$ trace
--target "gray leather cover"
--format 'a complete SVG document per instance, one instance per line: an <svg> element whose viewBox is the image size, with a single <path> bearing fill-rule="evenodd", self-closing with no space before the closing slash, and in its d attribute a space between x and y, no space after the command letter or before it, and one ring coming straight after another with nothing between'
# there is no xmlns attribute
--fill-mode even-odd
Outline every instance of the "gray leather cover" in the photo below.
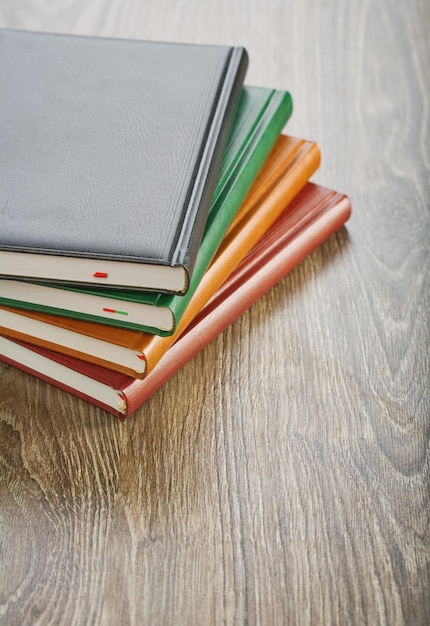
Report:
<svg viewBox="0 0 430 626"><path fill-rule="evenodd" d="M0 249L111 258L170 264L184 264L191 271L202 234L223 151L247 68L247 54L243 48L138 41L5 30L0 31Z"/></svg>

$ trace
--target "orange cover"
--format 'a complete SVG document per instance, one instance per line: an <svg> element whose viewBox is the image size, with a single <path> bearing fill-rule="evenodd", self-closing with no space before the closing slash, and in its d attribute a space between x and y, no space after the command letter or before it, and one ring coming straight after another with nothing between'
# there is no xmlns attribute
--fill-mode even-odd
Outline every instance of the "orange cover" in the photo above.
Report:
<svg viewBox="0 0 430 626"><path fill-rule="evenodd" d="M313 142L287 136L281 134L260 173L256 179L222 243L212 263L208 269L187 308L173 336L163 337L139 331L125 329L89 322L2 306L0 308L30 318L102 341L126 347L136 352L136 362L140 358L146 361L145 373L141 374L135 369L130 369L113 362L101 359L79 349L77 342L70 341L71 346L65 347L25 333L14 331L0 325L1 334L16 339L21 340L87 361L141 379L150 372L168 349L174 343L232 272L304 186L320 164L320 152L318 146Z"/></svg>

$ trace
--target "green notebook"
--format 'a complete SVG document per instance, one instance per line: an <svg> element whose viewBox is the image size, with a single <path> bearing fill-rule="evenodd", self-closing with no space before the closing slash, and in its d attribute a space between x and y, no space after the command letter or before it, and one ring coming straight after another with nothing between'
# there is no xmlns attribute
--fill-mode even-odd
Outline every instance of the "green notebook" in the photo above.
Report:
<svg viewBox="0 0 430 626"><path fill-rule="evenodd" d="M244 87L232 130L224 155L204 233L188 291L185 295L178 295L104 289L97 287L84 288L42 285L38 283L20 281L0 280L0 303L6 305L116 326L140 330L164 336L172 334L251 186L279 135L292 113L292 100L289 92L264 88Z"/></svg>

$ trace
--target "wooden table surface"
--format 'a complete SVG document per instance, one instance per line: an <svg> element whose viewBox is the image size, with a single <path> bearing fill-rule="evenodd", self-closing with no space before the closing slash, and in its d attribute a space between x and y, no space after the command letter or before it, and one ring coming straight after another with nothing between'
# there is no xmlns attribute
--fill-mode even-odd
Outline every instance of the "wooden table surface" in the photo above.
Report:
<svg viewBox="0 0 430 626"><path fill-rule="evenodd" d="M94 0L1 0L0 26L33 30L164 40L242 44L249 52L248 84L289 89L296 107L285 132L317 141L323 161L314 181L348 194L354 207L351 221L194 359L125 423L6 365L1 365L0 430L0 623L4 625L99 624L103 625L316 624L430 624L429 464L430 144L430 5L429 0L234 0Z"/></svg>

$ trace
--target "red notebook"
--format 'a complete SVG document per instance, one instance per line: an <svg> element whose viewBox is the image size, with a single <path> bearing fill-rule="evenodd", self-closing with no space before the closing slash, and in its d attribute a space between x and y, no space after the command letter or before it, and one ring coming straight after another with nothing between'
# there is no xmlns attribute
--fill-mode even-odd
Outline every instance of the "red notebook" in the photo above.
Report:
<svg viewBox="0 0 430 626"><path fill-rule="evenodd" d="M15 366L92 403L123 419L132 413L164 383L266 292L347 221L351 212L351 205L348 197L309 182L299 195L301 201L294 210L285 210L203 309L145 379L135 379L102 367L19 341L0 337L0 360Z"/></svg>

